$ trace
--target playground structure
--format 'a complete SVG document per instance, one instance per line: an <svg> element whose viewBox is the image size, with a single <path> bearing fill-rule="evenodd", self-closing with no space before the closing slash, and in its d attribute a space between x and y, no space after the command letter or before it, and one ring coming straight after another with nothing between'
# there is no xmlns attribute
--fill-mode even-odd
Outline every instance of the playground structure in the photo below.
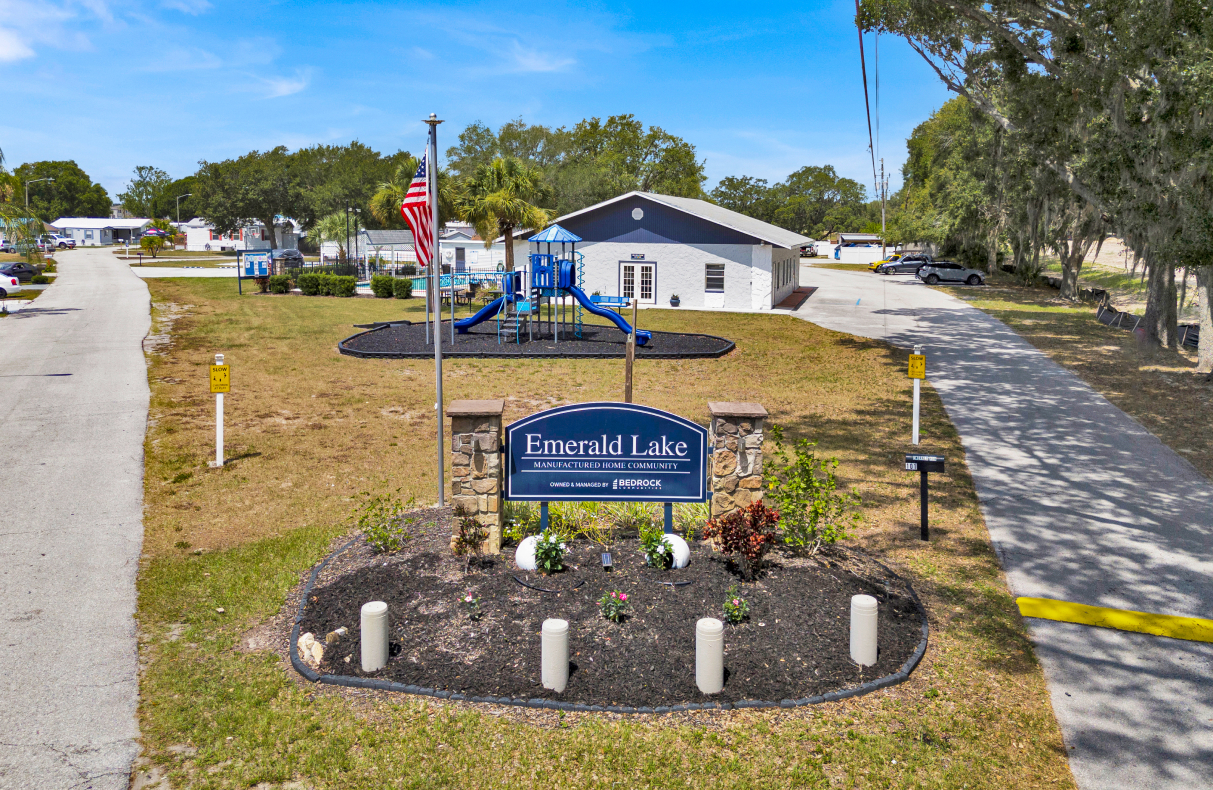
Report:
<svg viewBox="0 0 1213 790"><path fill-rule="evenodd" d="M556 224L527 240L535 247L529 255L526 268L509 272L464 274L470 284L473 278L482 283L491 279L499 283L501 295L471 316L455 322L459 334L467 334L471 328L485 321L496 320L499 341L511 335L516 343L520 343L524 324L529 339L547 334L558 344L562 328L566 337L582 338L584 312L607 319L627 335L633 332L632 326L617 313L601 306L583 292L583 256L576 251L576 244L583 240ZM636 330L636 344L646 346L653 336L648 331ZM442 287L455 288L459 274L442 275ZM560 244L559 252L553 253L553 244ZM547 306L547 318L543 319L543 309ZM540 252L540 245L546 245L546 252Z"/></svg>

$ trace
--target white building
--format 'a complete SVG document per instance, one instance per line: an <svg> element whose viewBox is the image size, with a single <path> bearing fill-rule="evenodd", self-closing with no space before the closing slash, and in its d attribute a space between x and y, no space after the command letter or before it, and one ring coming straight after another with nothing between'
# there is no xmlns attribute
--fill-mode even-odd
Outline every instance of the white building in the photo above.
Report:
<svg viewBox="0 0 1213 790"><path fill-rule="evenodd" d="M869 264L884 259L882 236L875 234L849 233L840 233L838 242L829 252L831 258L842 263L859 264ZM890 247L886 250L891 254L894 248Z"/></svg>
<svg viewBox="0 0 1213 790"><path fill-rule="evenodd" d="M770 310L798 288L800 248L812 240L795 233L702 200L640 192L632 192L556 219L557 224L583 239L575 248L584 255L583 292L637 299L642 304L666 304L676 294L683 307ZM529 255L528 233L521 233L515 244L515 260L520 267ZM561 251L553 245L552 253Z"/></svg>
<svg viewBox="0 0 1213 790"><path fill-rule="evenodd" d="M151 225L151 219L82 218L78 217L62 217L49 225L62 235L75 239L78 246L90 246L109 245L117 243L136 243L145 230Z"/></svg>
<svg viewBox="0 0 1213 790"><path fill-rule="evenodd" d="M179 230L185 233L187 251L256 250L272 249L269 233L262 222L255 222L232 232L219 232L210 224L200 218L195 218L178 226ZM288 218L280 218L275 230L278 249L297 249L300 230L298 223Z"/></svg>

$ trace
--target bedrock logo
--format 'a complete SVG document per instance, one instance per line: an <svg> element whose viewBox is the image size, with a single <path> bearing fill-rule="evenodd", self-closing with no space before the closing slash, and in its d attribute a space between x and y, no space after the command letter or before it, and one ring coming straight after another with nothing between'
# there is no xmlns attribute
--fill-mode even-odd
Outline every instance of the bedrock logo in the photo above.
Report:
<svg viewBox="0 0 1213 790"><path fill-rule="evenodd" d="M613 481L612 490L627 489L643 489L660 490L662 487L662 481L658 479L628 478L618 478Z"/></svg>

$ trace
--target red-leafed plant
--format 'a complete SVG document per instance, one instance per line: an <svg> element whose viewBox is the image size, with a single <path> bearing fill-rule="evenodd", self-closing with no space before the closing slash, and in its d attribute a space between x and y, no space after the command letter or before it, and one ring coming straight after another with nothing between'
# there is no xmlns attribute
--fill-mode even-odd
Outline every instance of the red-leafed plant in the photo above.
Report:
<svg viewBox="0 0 1213 790"><path fill-rule="evenodd" d="M705 528L704 537L718 542L722 552L735 555L744 579L751 581L761 568L763 558L774 543L776 530L780 517L779 512L767 507L759 500L746 507L721 518L709 520Z"/></svg>

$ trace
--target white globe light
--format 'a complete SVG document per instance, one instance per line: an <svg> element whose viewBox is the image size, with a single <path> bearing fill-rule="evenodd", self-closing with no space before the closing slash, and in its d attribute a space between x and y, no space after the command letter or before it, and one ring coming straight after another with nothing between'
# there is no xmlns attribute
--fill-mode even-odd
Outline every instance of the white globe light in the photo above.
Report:
<svg viewBox="0 0 1213 790"><path fill-rule="evenodd" d="M664 541L671 549L673 557L672 567L678 569L688 567L690 556L690 551L689 546L685 540L678 535L668 534L664 536Z"/></svg>
<svg viewBox="0 0 1213 790"><path fill-rule="evenodd" d="M515 564L521 570L532 571L537 570L536 551L536 545L538 541L538 536L533 535L527 537L520 542L515 553Z"/></svg>

